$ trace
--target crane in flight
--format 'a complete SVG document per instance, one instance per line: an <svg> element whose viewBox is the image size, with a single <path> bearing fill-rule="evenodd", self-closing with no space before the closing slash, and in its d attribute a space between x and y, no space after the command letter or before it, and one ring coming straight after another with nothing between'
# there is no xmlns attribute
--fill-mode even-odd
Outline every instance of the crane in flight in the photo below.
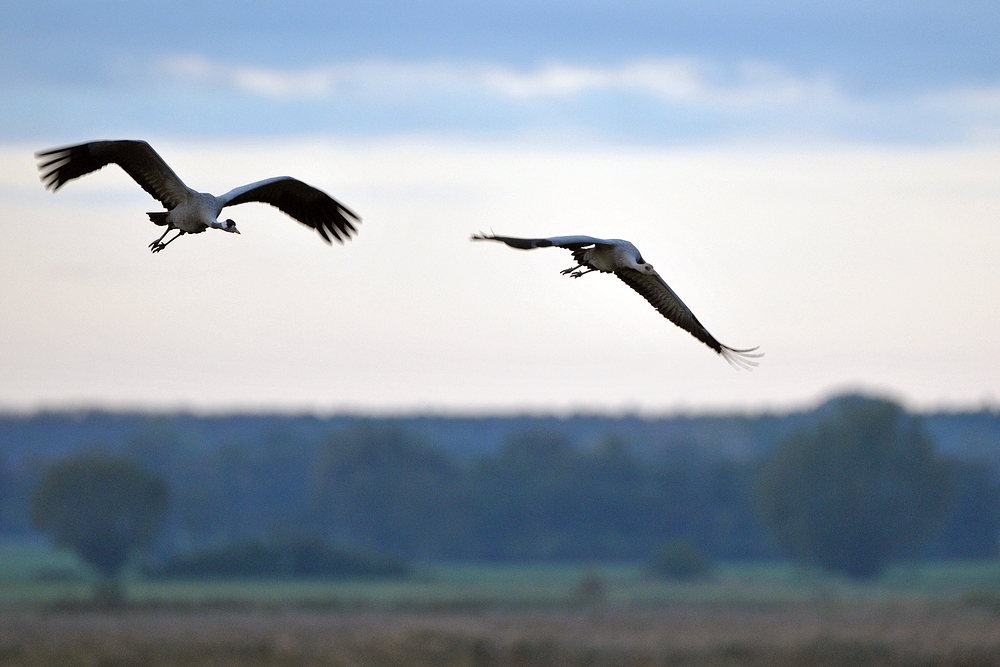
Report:
<svg viewBox="0 0 1000 667"><path fill-rule="evenodd" d="M167 210L147 213L151 222L166 229L163 234L148 246L156 254L182 235L200 233L210 228L240 234L234 221L217 219L223 208L250 202L259 202L272 205L299 222L316 230L325 242L331 243L331 236L340 243L355 233L360 218L348 208L322 191L299 180L286 176L270 178L238 187L220 196L195 191L185 184L147 142L136 140L98 141L40 151L35 154L43 183L54 192L71 180L100 169L109 164L117 164L149 194L163 205ZM173 229L179 232L167 242L162 241Z"/></svg>
<svg viewBox="0 0 1000 667"><path fill-rule="evenodd" d="M752 370L764 353L757 352L758 348L738 349L723 345L713 337L649 263L645 262L637 248L630 242L619 239L602 239L586 236L567 236L533 239L480 234L472 234L471 241L487 240L500 242L514 248L525 250L548 247L566 248L572 252L576 265L560 272L576 279L590 272L612 273L641 295L662 315L719 354L734 368Z"/></svg>

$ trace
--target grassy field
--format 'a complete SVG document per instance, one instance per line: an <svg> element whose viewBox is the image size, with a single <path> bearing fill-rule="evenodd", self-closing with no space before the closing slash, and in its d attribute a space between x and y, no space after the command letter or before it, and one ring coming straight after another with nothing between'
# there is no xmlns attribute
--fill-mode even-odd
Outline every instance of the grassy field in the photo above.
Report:
<svg viewBox="0 0 1000 667"><path fill-rule="evenodd" d="M148 580L133 575L125 577L126 599L135 606L297 606L317 608L368 609L530 608L575 607L594 604L615 607L651 607L682 604L743 605L802 605L914 603L943 604L980 602L982 606L1000 606L1000 562L900 565L873 582L862 584L819 571L781 563L722 564L709 579L692 582L675 582L651 577L640 564L561 565L557 564L505 565L424 564L412 578L393 580ZM93 593L94 575L71 554L28 543L0 543L0 607L61 606L86 603Z"/></svg>
<svg viewBox="0 0 1000 667"><path fill-rule="evenodd" d="M782 563L721 564L711 578L686 584L652 577L640 564L556 564L510 565L430 564L418 566L415 576L397 580L149 580L134 576L125 576L126 599L135 606L295 606L317 608L406 610L410 609L575 607L593 605L641 608L680 604L753 605L927 603L932 604L966 603L1000 607L1000 562L918 564L897 566L873 583L861 584L823 572ZM94 587L94 575L71 554L28 543L0 543L0 607L63 605L88 602Z"/></svg>
<svg viewBox="0 0 1000 667"><path fill-rule="evenodd" d="M528 566L424 565L413 578L393 581L149 581L133 576L126 581L127 605L111 611L89 607L94 576L71 555L26 543L0 545L0 667L131 667L190 666L305 667L311 665L371 667L535 667L564 665L576 667L734 666L803 667L834 665L1000 666L1000 566L996 563L918 565L895 568L877 582L864 586L834 576L781 563L721 566L710 580L678 584L650 577L637 565L534 565Z"/></svg>

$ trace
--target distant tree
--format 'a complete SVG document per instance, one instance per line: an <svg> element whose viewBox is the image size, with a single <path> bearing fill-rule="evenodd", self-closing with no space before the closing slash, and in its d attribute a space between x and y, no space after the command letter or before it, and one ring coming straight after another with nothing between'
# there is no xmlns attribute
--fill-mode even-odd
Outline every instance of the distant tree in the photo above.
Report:
<svg viewBox="0 0 1000 667"><path fill-rule="evenodd" d="M994 469L983 461L952 461L953 488L950 501L938 528L920 553L931 558L956 559L988 559L996 556L1000 531L1000 482Z"/></svg>
<svg viewBox="0 0 1000 667"><path fill-rule="evenodd" d="M8 526L8 506L14 494L15 479L7 463L5 453L1 448L0 450L0 532L3 532Z"/></svg>
<svg viewBox="0 0 1000 667"><path fill-rule="evenodd" d="M472 467L465 479L465 498L470 517L470 531L462 556L495 560L621 560L647 556L656 545L663 542L663 532L674 527L666 514L674 514L664 492L674 488L668 474L659 474L635 456L624 439L612 436L586 449L578 447L561 434L544 431L525 431L509 438L495 455L483 457Z"/></svg>
<svg viewBox="0 0 1000 667"><path fill-rule="evenodd" d="M468 544L474 550L473 557L503 560L532 560L565 559L570 554L587 558L590 554L581 554L580 523L587 519L579 504L582 457L569 440L560 434L542 431L526 431L510 437L496 454L482 457L468 474L465 493L471 512L471 535Z"/></svg>
<svg viewBox="0 0 1000 667"><path fill-rule="evenodd" d="M403 558L426 558L435 556L443 535L450 531L455 520L453 502L460 471L447 455L400 429L376 424L363 424L330 436L320 444L316 478L316 510L324 519L323 532L339 543L352 543L368 549Z"/></svg>
<svg viewBox="0 0 1000 667"><path fill-rule="evenodd" d="M819 411L818 424L791 434L778 447L763 471L759 486L759 499L763 514L783 546L801 561L810 562L861 579L877 576L892 559L913 550L935 524L948 502L950 479L948 462L937 456L918 419L906 414L900 406L891 402L860 397L847 397L835 400Z"/></svg>
<svg viewBox="0 0 1000 667"><path fill-rule="evenodd" d="M149 473L131 460L96 454L87 454L57 462L47 468L32 498L31 517L35 526L52 534L57 544L75 551L82 559L96 568L104 578L98 594L111 603L119 599L118 574L134 551L150 546L168 506L168 488L162 478Z"/></svg>
<svg viewBox="0 0 1000 667"><path fill-rule="evenodd" d="M314 475L317 465L314 446L278 433L271 433L258 440L230 442L220 447L206 460L200 471L193 471L185 481L185 495L178 498L178 509L186 524L201 534L232 541L267 538L274 534L297 533L306 529L309 504L314 494ZM205 521L195 519L201 513Z"/></svg>

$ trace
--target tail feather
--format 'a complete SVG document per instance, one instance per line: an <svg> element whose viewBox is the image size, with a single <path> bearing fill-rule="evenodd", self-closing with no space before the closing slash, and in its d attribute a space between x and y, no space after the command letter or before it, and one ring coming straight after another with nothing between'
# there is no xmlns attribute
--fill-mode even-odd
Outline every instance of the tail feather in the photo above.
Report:
<svg viewBox="0 0 1000 667"><path fill-rule="evenodd" d="M147 212L149 219L153 223L158 226L165 226L169 224L166 219L168 212L164 211L162 212Z"/></svg>

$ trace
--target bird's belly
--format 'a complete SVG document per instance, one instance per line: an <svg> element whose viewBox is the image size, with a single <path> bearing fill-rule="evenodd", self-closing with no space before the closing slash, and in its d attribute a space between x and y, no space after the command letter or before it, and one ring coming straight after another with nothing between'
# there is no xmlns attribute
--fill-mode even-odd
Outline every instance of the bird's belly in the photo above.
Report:
<svg viewBox="0 0 1000 667"><path fill-rule="evenodd" d="M585 258L590 267L602 272L611 273L616 269L616 264L614 254L599 246L591 250Z"/></svg>
<svg viewBox="0 0 1000 667"><path fill-rule="evenodd" d="M208 228L210 221L206 221L204 213L196 207L178 207L167 213L166 221L174 227L187 233L193 234L202 232Z"/></svg>

